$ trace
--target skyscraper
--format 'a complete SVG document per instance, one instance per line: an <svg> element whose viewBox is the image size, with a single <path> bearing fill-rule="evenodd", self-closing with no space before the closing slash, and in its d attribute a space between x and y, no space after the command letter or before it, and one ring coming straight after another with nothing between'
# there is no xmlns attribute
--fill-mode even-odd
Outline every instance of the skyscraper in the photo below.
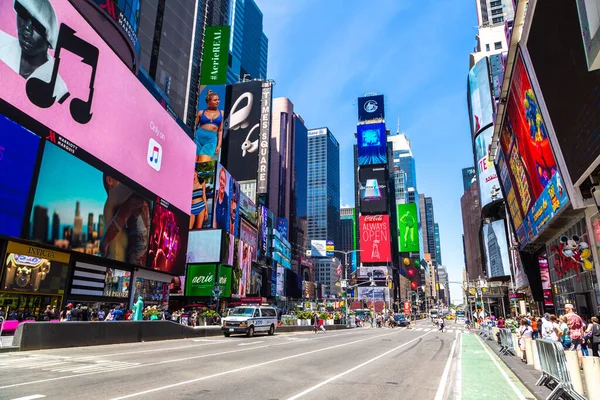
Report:
<svg viewBox="0 0 600 400"><path fill-rule="evenodd" d="M427 238L426 245L426 252L431 254L432 261L434 266L438 264L436 257L435 229L435 222L433 205L433 201L431 197L425 197L425 210Z"/></svg>
<svg viewBox="0 0 600 400"><path fill-rule="evenodd" d="M289 222L290 216L290 209L291 185L293 169L292 158L292 152L294 141L294 107L291 101L284 97L273 99L271 129L271 136L269 150L270 166L269 164L268 205L269 209L276 213L278 218L286 218Z"/></svg>
<svg viewBox="0 0 600 400"><path fill-rule="evenodd" d="M308 244L312 240L332 240L337 244L339 235L340 211L340 185L339 162L339 143L327 127L308 130L308 219L307 223L308 235Z"/></svg>
<svg viewBox="0 0 600 400"><path fill-rule="evenodd" d="M83 221L81 217L80 208L80 202L76 200L76 208L74 220L73 239L73 241L77 244L84 240L83 227Z"/></svg>
<svg viewBox="0 0 600 400"><path fill-rule="evenodd" d="M41 206L35 206L33 212L33 226L32 239L36 241L45 242L48 240L48 223L49 225L48 208Z"/></svg>
<svg viewBox="0 0 600 400"><path fill-rule="evenodd" d="M441 265L442 264L441 249L440 235L438 223L434 223L435 244L436 252L436 260L439 265Z"/></svg>
<svg viewBox="0 0 600 400"><path fill-rule="evenodd" d="M488 254L487 255L489 259L490 276L495 277L504 275L504 270L503 263L500 246L499 246L496 234L495 235L493 224L488 224L488 230L487 241L488 245L487 250Z"/></svg>
<svg viewBox="0 0 600 400"><path fill-rule="evenodd" d="M418 196L416 170L415 159L412 153L410 142L406 135L403 133L397 133L396 135L388 136L387 141L392 143L393 160L394 168L404 172L405 176L404 192L408 203L418 203ZM403 199L396 199L397 202Z"/></svg>
<svg viewBox="0 0 600 400"><path fill-rule="evenodd" d="M94 216L93 212L88 214L87 231L87 238L88 242L93 242L94 238Z"/></svg>
<svg viewBox="0 0 600 400"><path fill-rule="evenodd" d="M293 166L291 184L292 188L290 220L290 226L295 227L290 232L290 242L292 246L292 256L293 260L297 260L301 257L305 257L305 250L309 248L309 244L307 241L307 223L308 167L307 163L308 155L308 131L301 116L297 114L293 114L293 118L294 136L291 162Z"/></svg>
<svg viewBox="0 0 600 400"><path fill-rule="evenodd" d="M479 233L481 225L481 212L478 185L474 184L466 190L461 199L461 209L463 222L464 242L467 275L470 280L475 280L485 275L483 269L481 250L479 237Z"/></svg>
<svg viewBox="0 0 600 400"><path fill-rule="evenodd" d="M60 218L59 213L60 212L56 211L53 213L52 222L52 231L51 238L52 242L53 242L60 239Z"/></svg>
<svg viewBox="0 0 600 400"><path fill-rule="evenodd" d="M104 234L104 217L101 213L99 216L98 225L98 238L102 238L102 237Z"/></svg>
<svg viewBox="0 0 600 400"><path fill-rule="evenodd" d="M263 32L263 15L261 11L253 0L231 0L230 24L232 31L230 49L230 61L227 73L227 83L232 84L241 81L248 75L253 79L267 79L268 40L266 36Z"/></svg>
<svg viewBox="0 0 600 400"><path fill-rule="evenodd" d="M514 17L514 13L513 0L476 0L476 4L479 26L495 26L504 24L505 21L512 20Z"/></svg>

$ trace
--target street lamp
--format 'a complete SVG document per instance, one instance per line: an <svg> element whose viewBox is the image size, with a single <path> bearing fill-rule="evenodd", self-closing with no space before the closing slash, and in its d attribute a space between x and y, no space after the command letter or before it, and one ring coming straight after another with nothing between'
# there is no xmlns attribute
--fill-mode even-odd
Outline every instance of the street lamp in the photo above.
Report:
<svg viewBox="0 0 600 400"><path fill-rule="evenodd" d="M349 325L348 318L348 309L347 280L348 282L347 276L347 272L348 262L347 258L348 254L357 253L355 252L360 252L363 250L357 249L355 250L345 251L337 250L333 250L334 253L344 254L344 263L343 274L344 276L342 280L342 287L344 291L345 307L345 316L346 324ZM371 286L375 286L375 285L373 280ZM373 295L374 297L374 292Z"/></svg>

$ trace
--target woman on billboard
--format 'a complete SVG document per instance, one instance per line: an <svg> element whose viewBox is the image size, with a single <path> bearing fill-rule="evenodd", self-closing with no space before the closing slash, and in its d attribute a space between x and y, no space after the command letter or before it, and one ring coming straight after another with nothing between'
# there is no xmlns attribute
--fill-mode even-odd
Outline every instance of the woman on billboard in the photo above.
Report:
<svg viewBox="0 0 600 400"><path fill-rule="evenodd" d="M189 229L201 229L206 221L208 215L206 191L206 183L203 178L199 177L197 171L194 171L194 182L192 196L192 203L190 220Z"/></svg>
<svg viewBox="0 0 600 400"><path fill-rule="evenodd" d="M208 90L205 100L207 105L206 110L199 110L196 116L196 120L195 142L197 147L196 152L196 162L206 162L210 161L220 153L222 141L223 125L223 112L217 109L220 103L219 95L211 90Z"/></svg>

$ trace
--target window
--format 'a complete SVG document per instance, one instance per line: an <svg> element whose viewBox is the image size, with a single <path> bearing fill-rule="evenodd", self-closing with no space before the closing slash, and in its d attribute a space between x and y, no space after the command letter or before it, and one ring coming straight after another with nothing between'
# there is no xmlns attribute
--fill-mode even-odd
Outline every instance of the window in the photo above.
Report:
<svg viewBox="0 0 600 400"><path fill-rule="evenodd" d="M485 45L486 51L490 51L490 45L488 44Z"/></svg>
<svg viewBox="0 0 600 400"><path fill-rule="evenodd" d="M503 49L502 48L502 42L495 42L494 44L495 50Z"/></svg>
<svg viewBox="0 0 600 400"><path fill-rule="evenodd" d="M502 1L500 0L495 0L496 1L492 1L490 4L491 7L495 7L500 6L502 5Z"/></svg>
<svg viewBox="0 0 600 400"><path fill-rule="evenodd" d="M262 316L265 317L272 317L276 316L276 313L274 309L271 309L265 308L261 310L262 312Z"/></svg>
<svg viewBox="0 0 600 400"><path fill-rule="evenodd" d="M493 22L494 24L503 23L504 21L504 19L502 15L501 17L499 17L493 18Z"/></svg>
<svg viewBox="0 0 600 400"><path fill-rule="evenodd" d="M492 10L492 16L495 16L503 14L503 10L500 8L501 9L496 9Z"/></svg>

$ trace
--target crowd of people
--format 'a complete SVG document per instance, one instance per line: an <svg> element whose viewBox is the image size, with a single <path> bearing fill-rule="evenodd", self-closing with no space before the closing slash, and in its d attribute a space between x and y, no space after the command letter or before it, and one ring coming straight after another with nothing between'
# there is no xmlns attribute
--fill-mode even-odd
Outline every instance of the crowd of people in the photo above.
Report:
<svg viewBox="0 0 600 400"><path fill-rule="evenodd" d="M580 367L584 356L600 357L600 324L597 316L583 318L576 313L572 304L565 304L565 313L559 316L547 313L542 316L537 316L529 314L516 317L499 318L489 317L484 320L480 318L478 322L497 327L509 329L516 334L519 340L519 346L522 352L522 360L526 362L525 345L525 339L545 339L560 342L565 351L577 351L579 358Z"/></svg>

